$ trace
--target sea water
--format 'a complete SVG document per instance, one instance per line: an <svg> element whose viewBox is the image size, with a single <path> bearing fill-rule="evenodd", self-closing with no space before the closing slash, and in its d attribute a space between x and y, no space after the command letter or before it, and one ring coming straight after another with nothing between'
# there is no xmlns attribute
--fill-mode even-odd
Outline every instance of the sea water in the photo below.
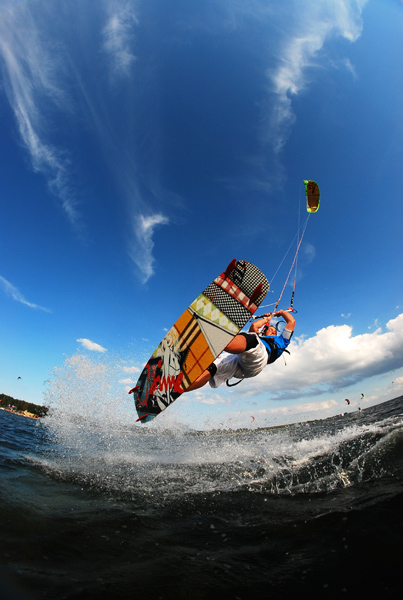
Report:
<svg viewBox="0 0 403 600"><path fill-rule="evenodd" d="M39 421L0 411L0 529L3 596L25 598L101 598L209 599L218 594L223 599L249 599L308 592L319 598L337 598L341 595L375 593L394 598L400 589L400 561L403 527L403 397L340 417L274 428L199 431L186 427L162 428L143 427L118 416L113 389L108 387L108 373L101 368L96 374L103 382L104 396L102 404L92 376L77 377L77 369L61 372L50 389L48 403L60 405Z"/></svg>

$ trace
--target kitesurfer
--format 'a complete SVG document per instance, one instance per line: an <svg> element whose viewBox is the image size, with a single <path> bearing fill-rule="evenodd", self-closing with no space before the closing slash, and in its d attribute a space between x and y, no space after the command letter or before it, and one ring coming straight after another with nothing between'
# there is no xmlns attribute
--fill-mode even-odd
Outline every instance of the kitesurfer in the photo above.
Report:
<svg viewBox="0 0 403 600"><path fill-rule="evenodd" d="M226 381L234 377L239 379L255 377L261 372L266 365L274 362L286 349L290 342L295 326L294 316L288 311L281 310L274 313L266 313L263 317L252 322L248 332L242 332L234 337L224 350L230 355L219 356L185 391L192 391L200 388L208 383L211 387L216 388ZM270 325L271 317L283 317L286 323L283 331L279 335L276 327Z"/></svg>

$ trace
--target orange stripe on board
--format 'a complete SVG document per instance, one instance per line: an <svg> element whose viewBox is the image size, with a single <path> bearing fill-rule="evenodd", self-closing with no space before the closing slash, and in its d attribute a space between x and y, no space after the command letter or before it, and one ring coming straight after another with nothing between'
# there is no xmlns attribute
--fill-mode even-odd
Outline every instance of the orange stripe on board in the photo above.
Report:
<svg viewBox="0 0 403 600"><path fill-rule="evenodd" d="M190 379L191 374L193 370L197 367L199 368L199 372L193 380L193 381L197 379L201 373L203 373L206 368L212 363L215 358L207 346L204 352L197 358L192 351L192 358L194 359L194 363L192 367L186 370L186 376ZM207 360L204 359L207 358Z"/></svg>
<svg viewBox="0 0 403 600"><path fill-rule="evenodd" d="M190 339L196 335L201 331L200 326L197 320L192 313L186 311L177 321L173 326L178 333L178 340L181 350L185 349L193 343Z"/></svg>

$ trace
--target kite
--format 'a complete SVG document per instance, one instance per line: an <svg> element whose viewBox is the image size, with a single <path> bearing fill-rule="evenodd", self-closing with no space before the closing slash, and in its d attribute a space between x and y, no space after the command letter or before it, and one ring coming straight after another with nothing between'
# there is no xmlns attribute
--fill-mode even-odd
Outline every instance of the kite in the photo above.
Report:
<svg viewBox="0 0 403 600"><path fill-rule="evenodd" d="M314 213L318 211L320 202L320 193L318 184L312 180L304 180L306 193L307 213Z"/></svg>

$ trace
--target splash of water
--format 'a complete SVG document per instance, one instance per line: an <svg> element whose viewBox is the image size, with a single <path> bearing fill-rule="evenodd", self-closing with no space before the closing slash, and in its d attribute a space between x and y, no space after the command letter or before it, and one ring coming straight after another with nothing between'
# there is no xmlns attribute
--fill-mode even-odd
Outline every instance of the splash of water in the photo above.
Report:
<svg viewBox="0 0 403 600"><path fill-rule="evenodd" d="M62 367L55 369L47 391L46 400L51 409L44 422L49 434L55 441L53 455L46 458L46 467L59 477L67 478L91 487L129 496L153 498L156 502L186 495L233 491L240 489L267 494L301 494L321 492L349 486L363 478L363 465L382 436L376 424L369 426L351 423L336 430L325 421L318 425L300 427L292 426L276 429L195 431L186 426L165 427L163 419L154 427L143 427L135 424L134 407L121 382L121 362L102 357L95 359L77 354L66 359Z"/></svg>

